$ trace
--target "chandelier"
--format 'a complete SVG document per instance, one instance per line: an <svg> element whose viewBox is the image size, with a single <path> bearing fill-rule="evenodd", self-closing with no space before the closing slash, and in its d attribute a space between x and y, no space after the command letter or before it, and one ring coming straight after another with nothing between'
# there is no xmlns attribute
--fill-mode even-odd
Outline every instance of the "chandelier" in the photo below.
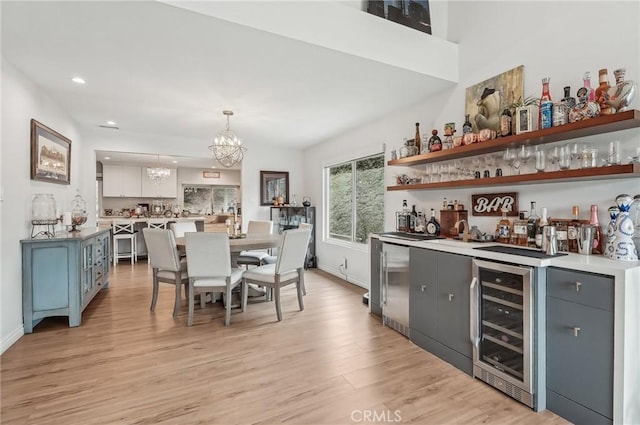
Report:
<svg viewBox="0 0 640 425"><path fill-rule="evenodd" d="M230 130L229 117L233 115L232 111L225 110L223 113L227 118L226 128L215 136L213 143L209 148L213 157L224 166L230 167L242 161L247 147L242 146L242 142L238 138L235 133Z"/></svg>
<svg viewBox="0 0 640 425"><path fill-rule="evenodd" d="M162 167L160 167L159 156L158 154L157 159L157 167L147 167L147 174L150 180L155 183L158 184L166 180L170 175L170 169Z"/></svg>

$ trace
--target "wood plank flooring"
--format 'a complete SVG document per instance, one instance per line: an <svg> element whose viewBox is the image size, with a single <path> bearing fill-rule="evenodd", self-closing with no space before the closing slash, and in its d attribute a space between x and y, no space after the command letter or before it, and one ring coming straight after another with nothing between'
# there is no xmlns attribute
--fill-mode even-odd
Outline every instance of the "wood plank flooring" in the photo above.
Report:
<svg viewBox="0 0 640 425"><path fill-rule="evenodd" d="M223 326L224 311L220 304L207 304L203 311L196 305L193 327L186 327L187 302L183 299L180 317L172 319L173 286L162 285L155 314L149 311L151 294L150 271L144 262L132 266L122 262L112 273L109 289L98 294L82 315L82 326L68 329L66 317L45 319L31 335L26 335L1 356L1 424L339 424L372 423L469 424L563 424L567 422L548 411L536 413L485 384L470 377L419 348L369 314L361 301L363 290L317 270L306 272L305 311L298 311L294 287L283 290L283 322L277 322L273 303L251 303L245 313L233 310L231 326Z"/></svg>

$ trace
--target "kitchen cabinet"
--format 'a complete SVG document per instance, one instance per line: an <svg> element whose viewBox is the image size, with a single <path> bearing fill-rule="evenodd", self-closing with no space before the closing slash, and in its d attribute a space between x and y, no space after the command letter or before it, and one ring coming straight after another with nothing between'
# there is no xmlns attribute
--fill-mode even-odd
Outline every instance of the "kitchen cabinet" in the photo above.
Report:
<svg viewBox="0 0 640 425"><path fill-rule="evenodd" d="M547 275L547 310L546 314L547 344L547 409L575 423L604 424L611 424L613 416L613 373L614 281L611 277L576 271L553 268L549 268Z"/></svg>
<svg viewBox="0 0 640 425"><path fill-rule="evenodd" d="M23 306L24 333L32 333L34 328L43 318L55 316L68 316L70 327L80 326L81 322L81 313L100 290L108 287L108 281L110 262L110 230L106 229L99 231L84 230L74 233L64 233L51 239L29 239L21 240L22 256Z"/></svg>
<svg viewBox="0 0 640 425"><path fill-rule="evenodd" d="M472 277L472 258L467 256L411 247L410 252L410 293L409 308L410 340L467 373L472 375L472 347L469 337L470 326L469 287Z"/></svg>
<svg viewBox="0 0 640 425"><path fill-rule="evenodd" d="M141 167L103 165L103 197L141 197Z"/></svg>
<svg viewBox="0 0 640 425"><path fill-rule="evenodd" d="M379 239L373 238L370 241L370 264L371 274L370 279L369 300L370 312L380 317L382 316L382 311L380 302L381 296L381 255L383 243Z"/></svg>
<svg viewBox="0 0 640 425"><path fill-rule="evenodd" d="M177 198L177 169L171 169L169 177L164 181L157 183L153 182L148 176L146 167L141 167L141 197L164 198Z"/></svg>
<svg viewBox="0 0 640 425"><path fill-rule="evenodd" d="M298 228L300 223L307 223L312 225L311 235L308 247L306 263L306 268L313 268L317 267L315 251L315 234L316 230L315 213L315 207L300 207L285 206L281 207L270 207L270 220L274 222L275 230L278 234L282 234L285 230Z"/></svg>
<svg viewBox="0 0 640 425"><path fill-rule="evenodd" d="M610 115L603 116L556 127L475 143L446 150L407 157L388 161L389 166L403 166L420 165L433 162L444 161L502 151L506 148L525 144L533 146L640 127L640 111L633 110ZM615 166L573 170L556 171L540 173L505 176L476 179L443 182L388 186L387 191L404 190L421 190L446 188L478 187L483 186L525 184L539 182L568 181L579 181L620 178L636 178L640 176L640 164L627 164Z"/></svg>

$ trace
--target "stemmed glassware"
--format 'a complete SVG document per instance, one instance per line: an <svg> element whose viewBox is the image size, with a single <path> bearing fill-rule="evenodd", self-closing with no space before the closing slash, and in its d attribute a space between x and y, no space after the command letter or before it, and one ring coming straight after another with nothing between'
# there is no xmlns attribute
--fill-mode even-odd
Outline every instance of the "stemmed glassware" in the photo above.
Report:
<svg viewBox="0 0 640 425"><path fill-rule="evenodd" d="M580 168L580 161L582 157L582 152L584 148L581 144L576 142L569 145L568 145L570 152L571 160L574 165L574 168Z"/></svg>
<svg viewBox="0 0 640 425"><path fill-rule="evenodd" d="M560 147L558 163L560 170L567 170L570 168L572 159L571 148L568 144Z"/></svg>
<svg viewBox="0 0 640 425"><path fill-rule="evenodd" d="M536 146L534 155L535 157L535 168L537 172L544 172L546 165L546 154L544 148L541 146Z"/></svg>
<svg viewBox="0 0 640 425"><path fill-rule="evenodd" d="M488 174L486 173L487 171L490 177L491 174L491 170L495 163L495 156L491 154L488 154L484 156L484 160L487 167L485 174Z"/></svg>
<svg viewBox="0 0 640 425"><path fill-rule="evenodd" d="M519 158L518 152L513 148L508 147L503 154L503 159L506 163L510 165L513 170L513 174L518 175L520 174L520 170L521 162Z"/></svg>
<svg viewBox="0 0 640 425"><path fill-rule="evenodd" d="M531 147L527 145L524 145L519 148L517 156L521 160L523 164L525 168L532 156L532 152Z"/></svg>
<svg viewBox="0 0 640 425"><path fill-rule="evenodd" d="M547 157L551 163L551 169L553 170L558 162L560 158L560 147L556 146L555 146L548 151L548 153Z"/></svg>

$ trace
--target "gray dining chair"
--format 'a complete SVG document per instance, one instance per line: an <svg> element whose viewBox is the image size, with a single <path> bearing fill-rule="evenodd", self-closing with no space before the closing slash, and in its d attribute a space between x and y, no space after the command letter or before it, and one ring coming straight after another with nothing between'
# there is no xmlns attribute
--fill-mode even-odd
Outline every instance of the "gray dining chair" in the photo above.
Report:
<svg viewBox="0 0 640 425"><path fill-rule="evenodd" d="M181 260L177 248L173 232L165 229L156 229L144 228L142 230L148 252L148 259L153 269L152 279L153 281L153 289L152 300L150 310L155 311L157 301L159 286L159 282L169 283L175 285L175 295L173 317L177 316L180 306L181 292L181 288L184 283L188 297L188 283L187 264L185 260Z"/></svg>
<svg viewBox="0 0 640 425"><path fill-rule="evenodd" d="M248 269L250 265L257 266L264 264L264 259L269 256L269 252L258 250L252 250L248 251L241 251L235 262L240 266L244 265ZM269 235L273 234L273 221L250 220L248 224L247 231L247 236L263 234L262 235L268 234Z"/></svg>
<svg viewBox="0 0 640 425"><path fill-rule="evenodd" d="M228 235L224 233L192 232L185 234L186 256L189 273L188 286L189 309L188 318L188 327L193 325L194 297L196 293L223 292L226 296L226 305L225 326L230 325L231 315L231 303L232 290L242 282L242 270L231 267L230 249Z"/></svg>
<svg viewBox="0 0 640 425"><path fill-rule="evenodd" d="M311 229L292 229L284 232L283 240L280 246L278 258L275 264L267 264L244 271L242 278L242 308L246 309L247 299L247 289L249 282L273 289L277 317L278 321L282 320L280 288L295 283L297 290L299 310L305 310L302 297L303 293L306 252L311 232Z"/></svg>

